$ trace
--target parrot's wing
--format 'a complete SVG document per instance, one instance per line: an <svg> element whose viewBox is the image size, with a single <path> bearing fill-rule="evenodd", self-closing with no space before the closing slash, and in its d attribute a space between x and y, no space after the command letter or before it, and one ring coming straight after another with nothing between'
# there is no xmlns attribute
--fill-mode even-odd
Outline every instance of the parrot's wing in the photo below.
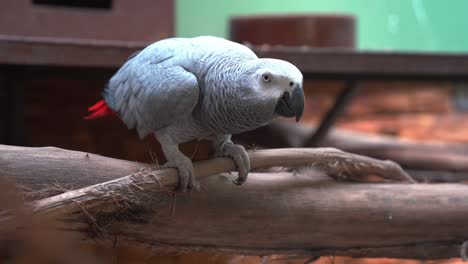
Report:
<svg viewBox="0 0 468 264"><path fill-rule="evenodd" d="M109 82L108 87L104 90L103 95L110 108L119 114L124 123L131 129L136 128L141 139L150 133L169 125L176 120L185 116L191 114L198 101L199 93L199 88L196 76L178 63L180 58L172 52L172 49L153 50L151 53L143 54L139 53L136 57L131 57L113 77Z"/></svg>

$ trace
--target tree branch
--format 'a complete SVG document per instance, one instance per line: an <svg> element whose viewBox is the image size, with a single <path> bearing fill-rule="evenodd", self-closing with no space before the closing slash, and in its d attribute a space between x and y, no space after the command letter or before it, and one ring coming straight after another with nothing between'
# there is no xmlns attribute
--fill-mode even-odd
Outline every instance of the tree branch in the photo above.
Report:
<svg viewBox="0 0 468 264"><path fill-rule="evenodd" d="M461 181L468 180L468 146L462 144L426 142L419 142L411 140L403 140L394 137L368 134L335 129L327 137L320 145L325 146L334 147L352 153L368 156L379 159L389 159L395 161L406 169L429 171L444 171L443 176L439 178L437 173L433 173L430 178L425 172L426 177L437 181L441 181L449 179ZM268 126L236 136L236 139L248 144L252 143L269 148L304 147L304 143L314 132L315 128L302 125L281 121L273 121ZM453 172L450 176L448 172Z"/></svg>
<svg viewBox="0 0 468 264"><path fill-rule="evenodd" d="M382 161L358 155L346 153L336 149L328 148L321 149L288 149L262 150L249 153L252 170L276 166L291 167L306 166L310 165L326 171L328 175L337 178L360 178L370 175L378 175L387 179L413 182L412 178L407 174L396 164L390 161ZM134 200L134 195L142 191L160 190L161 188L174 187L178 181L177 171L173 169L165 169L161 170L141 170L137 173L113 180L83 188L40 200L34 203L35 212L56 212L60 214L76 212L84 209L89 210L99 207L114 205L126 196L131 195ZM236 170L235 164L231 159L225 158L213 159L194 163L194 174L196 178L200 178Z"/></svg>
<svg viewBox="0 0 468 264"><path fill-rule="evenodd" d="M451 184L387 184L347 183L332 181L323 172L312 169L304 169L297 172L252 173L246 184L238 187L231 182L237 176L221 172L234 170L236 165L229 159L217 159L195 163L195 174L201 179L202 191L175 195L169 188L177 183L177 172L172 169L155 171L139 170L141 165L79 152L51 149L14 148L17 154L24 150L21 160L26 163L19 165L10 158L3 155L0 159L0 171L9 171L9 178L31 181L38 186L49 183L56 177L77 183L75 176L86 171L91 178L90 166L100 172L110 167L118 178L37 201L32 204L36 213L74 219L72 222L88 222L93 233L102 241L115 241L115 235L120 244L161 248L212 250L258 255L267 254L288 254L306 256L314 256L326 254L381 257L442 258L459 256L461 243L468 238L468 203L468 186ZM407 175L401 173L401 169L393 163L345 153L334 149L283 149L255 151L250 154L253 169L274 166L296 166L313 164L337 177L343 173L354 177L371 174L378 174L393 179L406 179ZM90 232L71 225L67 230ZM0 153L8 153L9 146L0 146ZM58 159L58 152L73 159ZM43 164L30 161L40 159L49 161ZM137 173L121 177L134 169ZM29 178L19 177L28 171ZM48 168L54 173L43 174ZM68 170L55 170L57 166Z"/></svg>

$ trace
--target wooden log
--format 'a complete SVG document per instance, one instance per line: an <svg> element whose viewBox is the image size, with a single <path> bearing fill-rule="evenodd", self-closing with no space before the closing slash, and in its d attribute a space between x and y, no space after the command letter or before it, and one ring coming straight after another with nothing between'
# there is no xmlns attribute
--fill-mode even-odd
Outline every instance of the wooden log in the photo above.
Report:
<svg viewBox="0 0 468 264"><path fill-rule="evenodd" d="M46 184L53 184L62 185L66 188L75 189L108 181L129 175L131 176L143 171L151 173L158 166L143 163L139 163L105 157L99 155L83 152L66 150L52 147L34 148L0 145L0 169L3 176L14 180L18 183L35 190L39 189ZM250 153L252 169L258 169L276 166L304 166L313 164L317 167L327 171L330 176L337 177L347 176L363 177L371 174L375 174L391 180L411 180L409 176L396 164L390 161L381 161L357 155L350 154L331 148L309 149L290 149L254 151ZM196 163L195 171L198 165L202 175L209 175L236 170L232 159L221 158ZM177 184L177 172L173 169L160 170L153 175L169 175L167 186Z"/></svg>
<svg viewBox="0 0 468 264"><path fill-rule="evenodd" d="M124 177L66 192L61 194L36 201L32 204L34 212L58 215L78 212L84 210L99 210L103 208L111 211L119 207L119 201L137 205L141 204L146 197L144 193L164 190L175 187L178 181L177 170L172 169L148 170L140 170ZM336 149L327 148L317 149L290 149L262 150L249 153L252 170L280 166L287 167L310 166L326 171L329 176L339 179L363 178L370 175L378 175L386 179L392 180L414 182L414 180L395 163L388 161L382 161L343 152ZM201 161L194 163L194 177L201 178L221 173L234 171L236 167L232 159L225 158L218 158L211 160ZM108 160L108 163L120 163L119 160ZM86 159L81 166L86 166L88 161ZM47 179L43 177L42 180L46 183ZM70 178L75 178L72 172ZM28 171L35 168L27 168ZM51 162L47 166L52 166ZM17 171L20 176L21 171Z"/></svg>
<svg viewBox="0 0 468 264"><path fill-rule="evenodd" d="M0 145L0 177L4 177L13 179L18 183L34 190L42 189L44 184L51 185L55 184L63 186L65 188L74 189L111 180L137 172L142 168L147 167L154 167L154 165L146 164L115 159L89 153L75 151L71 151L53 147L32 148L12 146Z"/></svg>
<svg viewBox="0 0 468 264"><path fill-rule="evenodd" d="M235 169L233 162L227 158L196 163L195 167L196 175L202 175L200 192L176 194L161 187L174 185L177 180L175 171L170 169L138 175L132 175L40 200L32 204L37 212L53 211L61 218L72 218L73 222L90 223L90 229L77 228L72 222L67 230L95 235L88 242L99 241L103 243L165 249L190 249L228 252L253 255L280 254L307 256L336 255L435 259L460 256L460 246L468 237L468 186L459 184L379 184L334 182L321 171L308 169L296 172L262 173L252 173L246 184L238 187L231 182L237 175L224 173L208 176L214 169L218 172ZM126 174L130 167L136 168L141 164L129 166L130 162L77 153L61 150L64 155L73 158L54 159L49 156L48 163L34 163L28 168L26 156L35 159L58 152L45 149L17 148L17 153L24 149L21 160L26 163L14 170L6 155L1 156L0 172L5 164L10 167L10 177L23 174L21 170L31 171L28 179L47 184L51 177L60 175L62 180L78 181L72 176L81 174L90 163L98 172L110 167L118 175ZM342 152L331 149L265 150L251 153L253 167L268 167L272 164L285 165L298 165L310 162L314 156L321 158L328 157L328 161L341 159ZM52 169L53 174L43 174L47 169L38 170L40 166L51 168L60 164L62 168L67 168L66 172ZM344 155L353 162L370 162L363 157ZM8 153L9 146L0 146L0 153ZM95 158L103 162L89 162ZM274 154L281 153L282 160Z"/></svg>
<svg viewBox="0 0 468 264"><path fill-rule="evenodd" d="M339 255L359 257L379 257L436 259L460 256L460 246L468 235L466 219L468 210L465 202L468 197L468 186L451 184L430 185L426 184L407 185L403 184L369 184L334 182L310 170L307 174L273 173L254 173L245 186L240 187L232 184L235 175L226 174L210 176L201 180L203 192L176 195L168 192L160 192L157 200L152 200L151 210L144 213L134 211L129 214L120 212L120 216L111 219L109 215L93 215L95 221L90 229L75 229L73 224L66 229L90 234L89 230L99 229L98 235L87 239L86 243L97 243L106 246L132 247L159 250L194 250L254 255L284 254L300 257Z"/></svg>
<svg viewBox="0 0 468 264"><path fill-rule="evenodd" d="M407 170L412 177L418 182L427 183L460 183L460 182L464 183L468 182L468 172L446 171L442 171L420 170Z"/></svg>
<svg viewBox="0 0 468 264"><path fill-rule="evenodd" d="M420 142L412 140L405 140L387 136L379 136L353 132L333 131L330 136L321 146L332 146L354 153L373 157L379 159L390 159L400 164L406 168L421 170L448 171L457 171L468 172L468 146L462 144L435 142Z"/></svg>
<svg viewBox="0 0 468 264"><path fill-rule="evenodd" d="M423 170L444 171L441 175L447 172L468 172L468 146L463 144L426 142L420 142L412 140L404 140L393 137L367 134L336 129L330 132L326 139L319 145L325 147L334 147L349 152L372 157L379 159L389 159L394 161L401 165L406 169L417 170ZM273 122L257 131L252 131L236 136L236 139L246 144L256 144L260 146L280 148L289 147L304 147L304 143L314 132L315 128L282 121L273 121ZM459 179L466 180L466 176ZM438 175L434 175L435 181Z"/></svg>
<svg viewBox="0 0 468 264"><path fill-rule="evenodd" d="M461 244L468 236L468 206L465 201L468 197L468 186L451 184L430 185L338 183L325 179L317 179L316 174L293 175L286 173L255 173L244 187L238 187L231 184L234 175L210 176L201 182L204 187L203 192L178 196L174 199L168 199L151 214L144 218L149 224L142 225L137 222L115 222L110 230L118 230L121 241L133 244L150 243L165 247L205 250L220 250L241 254L261 255L266 254L293 254L305 256L339 255L376 257L421 258L425 259L459 257Z"/></svg>

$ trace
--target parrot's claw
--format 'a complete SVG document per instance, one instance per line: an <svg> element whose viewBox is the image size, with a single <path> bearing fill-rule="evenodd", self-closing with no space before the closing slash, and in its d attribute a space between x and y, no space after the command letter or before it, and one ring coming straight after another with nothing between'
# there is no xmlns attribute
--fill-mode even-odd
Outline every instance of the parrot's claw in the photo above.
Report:
<svg viewBox="0 0 468 264"><path fill-rule="evenodd" d="M164 168L174 168L178 170L179 178L179 184L175 191L184 192L193 190L200 191L200 186L199 182L195 179L193 171L193 167L192 163L190 159L183 157L185 158L175 161L170 161L163 165Z"/></svg>
<svg viewBox="0 0 468 264"><path fill-rule="evenodd" d="M224 144L223 151L223 156L226 156L232 158L236 164L238 168L238 177L237 179L233 181L236 185L242 185L247 179L248 174L250 170L250 160L248 156L247 152L243 146L234 144L231 142L227 142L229 143Z"/></svg>

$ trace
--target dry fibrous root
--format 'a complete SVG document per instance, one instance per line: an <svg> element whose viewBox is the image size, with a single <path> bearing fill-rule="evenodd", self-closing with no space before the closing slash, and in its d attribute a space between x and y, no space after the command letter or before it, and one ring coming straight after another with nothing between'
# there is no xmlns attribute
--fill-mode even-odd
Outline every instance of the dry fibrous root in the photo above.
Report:
<svg viewBox="0 0 468 264"><path fill-rule="evenodd" d="M21 193L26 201L30 201L39 200L45 198L63 193L73 189L75 189L70 186L65 186L55 183L51 183L53 184L45 184L41 185L36 188L32 188L17 184L16 187L19 193Z"/></svg>
<svg viewBox="0 0 468 264"><path fill-rule="evenodd" d="M361 179L367 176L376 175L388 180L409 182L414 183L414 179L403 170L397 163L387 160L381 160L346 152L333 148L294 148L290 149L279 149L274 152L271 150L260 150L249 153L253 170L267 168L274 166L280 166L288 168L311 166L324 172L328 175L338 180L344 180Z"/></svg>
<svg viewBox="0 0 468 264"><path fill-rule="evenodd" d="M394 162L389 160L380 160L368 157L345 152L334 148L323 148L323 156L318 160L312 163L312 167L323 170L326 174L338 180L359 179L372 175L377 175L387 180L402 181L414 183L416 182L412 177L401 168L401 166Z"/></svg>

